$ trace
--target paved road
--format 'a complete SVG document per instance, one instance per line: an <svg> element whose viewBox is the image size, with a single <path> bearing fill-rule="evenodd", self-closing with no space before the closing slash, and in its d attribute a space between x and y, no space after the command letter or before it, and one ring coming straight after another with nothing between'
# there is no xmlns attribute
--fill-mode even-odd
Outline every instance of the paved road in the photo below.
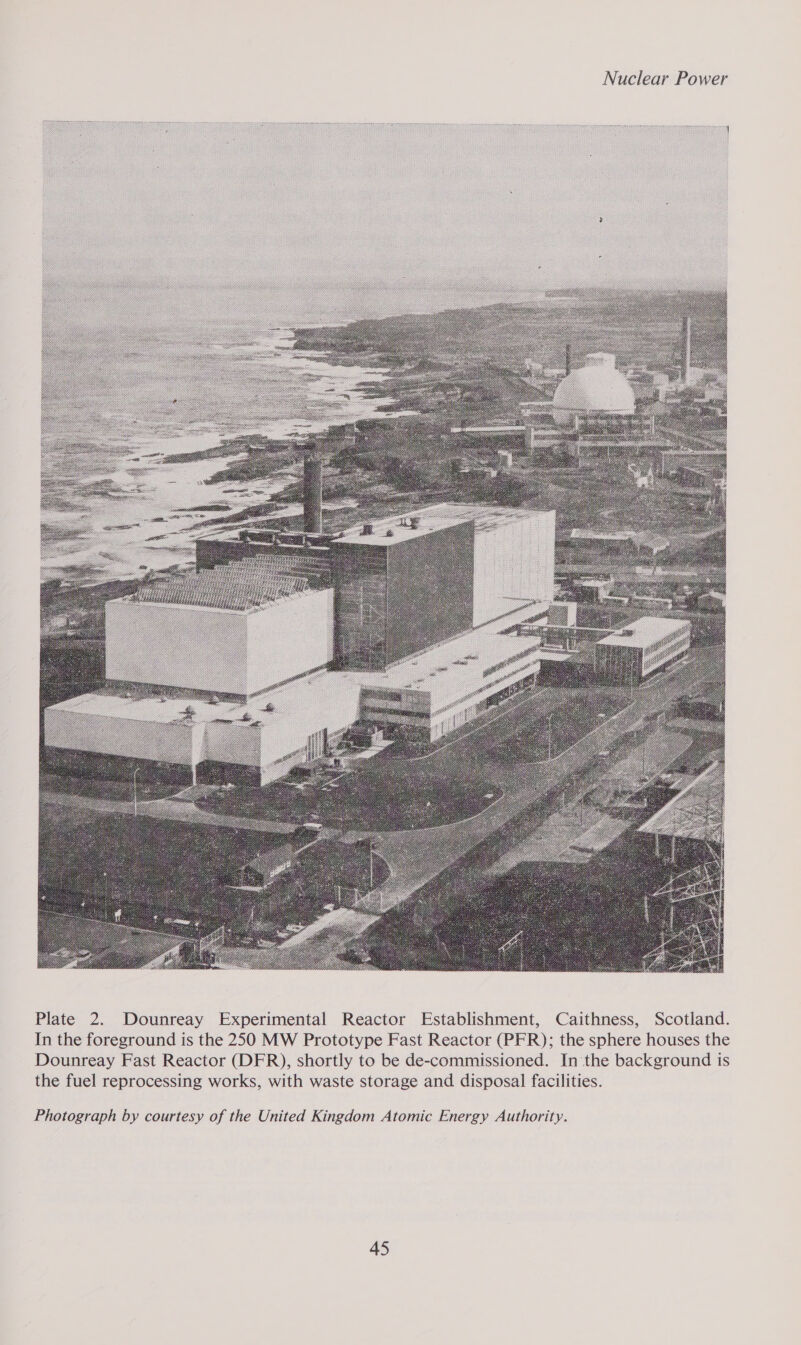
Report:
<svg viewBox="0 0 801 1345"><path fill-rule="evenodd" d="M313 967L328 967L336 969L361 970L374 969L366 966L342 961L342 955L349 946L359 939L374 922L377 917L368 913L341 908L325 915L281 946L264 949L242 948L224 948L220 954L220 968L271 969L301 969Z"/></svg>
<svg viewBox="0 0 801 1345"><path fill-rule="evenodd" d="M511 848L487 870L488 876L500 876L509 872L519 863L537 861L583 863L609 844L631 824L631 819L621 820L582 800L554 813L526 839ZM596 797L606 782L615 787L637 788L643 778L653 778L675 761L692 743L692 737L660 727L627 757L612 766L598 786L591 789L590 798Z"/></svg>
<svg viewBox="0 0 801 1345"><path fill-rule="evenodd" d="M376 836L378 850L390 867L390 878L373 896L375 909L355 912L345 909L335 910L274 950L229 950L229 956L246 954L247 961L236 965L291 968L295 967L342 968L341 953L381 915L446 870L470 850L558 786L567 783L649 714L666 709L673 700L724 674L724 648L720 644L695 648L685 663L635 690L632 702L549 762L502 762L495 753L492 770L505 792L501 798L478 815L459 822L417 831L347 834ZM197 809L192 802L171 799L150 801L139 806L142 813L205 824L268 831L275 830L276 822L222 816ZM530 717L530 702L510 707L507 726L498 725L498 715L472 732L469 739L443 745L442 751L454 754L454 763L464 751L488 751L501 735ZM42 798L102 812L132 812L132 804L45 791ZM539 711L559 704L565 694L557 687L535 692Z"/></svg>
<svg viewBox="0 0 801 1345"><path fill-rule="evenodd" d="M374 895L376 911L363 913L368 917L359 935L382 915L449 868L483 839L485 839L560 784L566 783L649 714L666 709L671 702L715 676L723 676L724 647L715 645L695 649L686 662L635 691L633 703L599 726L551 762L512 764L503 783L504 796L482 813L465 821L430 829L397 833L376 833L378 851L390 866L391 877ZM271 952L269 966L278 967L342 968L341 954L354 939L353 912L335 911L326 918L325 937L314 941L315 925ZM489 724L485 730L490 734L494 726Z"/></svg>
<svg viewBox="0 0 801 1345"><path fill-rule="evenodd" d="M257 819L220 814L199 809L192 800L174 797L140 802L137 807L137 815L192 824L229 827L241 830L250 830L279 835L292 835L297 829L297 824L265 819ZM50 789L40 790L40 801L56 803L92 812L133 814L133 804L127 801L99 798L73 793L63 793ZM340 834L333 830L324 828L320 834L322 838Z"/></svg>
<svg viewBox="0 0 801 1345"><path fill-rule="evenodd" d="M723 657L720 647L712 646L696 650L687 663L637 691L631 704L615 716L610 717L551 762L511 764L500 782L504 790L503 797L479 815L466 821L428 830L378 835L378 849L390 866L393 874L380 890L381 907L385 910L403 900L424 882L451 864L474 845L551 791L555 785L565 783L592 760L599 751L607 749L646 715L666 708L670 701L707 677L710 669L718 667Z"/></svg>

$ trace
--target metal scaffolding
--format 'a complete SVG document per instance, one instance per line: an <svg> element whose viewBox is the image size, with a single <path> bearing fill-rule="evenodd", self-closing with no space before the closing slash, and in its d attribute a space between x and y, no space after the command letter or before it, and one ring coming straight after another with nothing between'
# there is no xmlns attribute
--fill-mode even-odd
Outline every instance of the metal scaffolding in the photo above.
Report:
<svg viewBox="0 0 801 1345"><path fill-rule="evenodd" d="M722 852L710 842L708 855L701 864L672 877L648 898L648 904L664 903L665 909L659 945L643 956L642 969L649 972L721 972L723 964L723 867Z"/></svg>

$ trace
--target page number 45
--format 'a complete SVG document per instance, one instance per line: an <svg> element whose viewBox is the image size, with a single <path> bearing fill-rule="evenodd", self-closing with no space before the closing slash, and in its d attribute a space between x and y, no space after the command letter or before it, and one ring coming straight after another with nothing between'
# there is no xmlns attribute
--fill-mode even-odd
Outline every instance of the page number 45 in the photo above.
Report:
<svg viewBox="0 0 801 1345"><path fill-rule="evenodd" d="M387 1256L390 1250L390 1246L388 1241L385 1240L381 1242L375 1241L370 1248L370 1253L377 1257Z"/></svg>

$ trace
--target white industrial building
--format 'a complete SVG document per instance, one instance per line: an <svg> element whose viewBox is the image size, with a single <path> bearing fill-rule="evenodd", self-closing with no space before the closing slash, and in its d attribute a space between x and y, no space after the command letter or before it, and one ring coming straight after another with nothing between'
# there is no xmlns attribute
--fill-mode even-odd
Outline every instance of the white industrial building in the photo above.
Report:
<svg viewBox="0 0 801 1345"><path fill-rule="evenodd" d="M64 768L116 774L115 765L130 773L136 766L158 768L158 774L185 782L241 780L261 785L286 773L294 766L322 756L333 742L359 718L359 685L350 675L324 672L299 680L248 703L204 697L164 696L133 692L121 693L108 687L45 709L45 746Z"/></svg>
<svg viewBox="0 0 801 1345"><path fill-rule="evenodd" d="M482 630L449 641L376 675L362 674L360 717L363 722L378 725L397 735L426 742L438 740L513 693L535 682L540 668L541 634L502 633L501 627L507 624L503 619ZM544 624L548 616L538 604L522 616L530 631L532 619Z"/></svg>
<svg viewBox="0 0 801 1345"><path fill-rule="evenodd" d="M585 366L569 373L559 384L553 397L553 417L556 424L565 427L572 425L576 419L587 415L618 416L632 416L635 412L635 400L632 388L622 373L615 368L615 355L604 352L586 355Z"/></svg>
<svg viewBox="0 0 801 1345"><path fill-rule="evenodd" d="M690 621L648 616L641 618L611 633L596 644L594 652L595 675L602 681L619 685L635 685L685 656L690 647L692 627Z"/></svg>
<svg viewBox="0 0 801 1345"><path fill-rule="evenodd" d="M333 589L309 589L305 579L273 575L260 561L244 560L198 573L145 584L131 596L113 600L106 605L106 680L116 684L212 693L245 699L310 671L328 666L333 658Z"/></svg>

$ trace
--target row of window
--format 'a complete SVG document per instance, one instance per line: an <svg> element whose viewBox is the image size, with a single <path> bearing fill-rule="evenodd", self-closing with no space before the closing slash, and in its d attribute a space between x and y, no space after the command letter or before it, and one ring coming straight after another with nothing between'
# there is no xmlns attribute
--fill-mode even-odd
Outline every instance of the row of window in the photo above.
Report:
<svg viewBox="0 0 801 1345"><path fill-rule="evenodd" d="M432 715L427 711L400 710L394 707L384 709L369 702L365 704L364 713L367 718L383 713L389 716L416 719L422 722L427 722L434 716L438 717L447 711L474 699L479 695L482 699L490 689L506 682L511 674L507 673L485 684L437 709ZM539 660L535 660L516 671L523 675L535 671Z"/></svg>
<svg viewBox="0 0 801 1345"><path fill-rule="evenodd" d="M517 653L485 669L482 675L485 678L495 672L512 664L531 657L533 652L530 647L525 650ZM372 702L389 702L400 704L403 699L403 693L389 690L370 688L367 694ZM468 696L464 696L459 699L464 700L477 693L472 692ZM455 701L450 704L458 705L459 701Z"/></svg>
<svg viewBox="0 0 801 1345"><path fill-rule="evenodd" d="M673 636L668 643L660 642L659 646L644 651L642 665L644 670L652 668L667 661L676 654L684 651L689 648L689 638Z"/></svg>
<svg viewBox="0 0 801 1345"><path fill-rule="evenodd" d="M676 632L671 632L657 641L647 647L644 652L646 656L651 657L663 649L673 645L678 645L684 642L689 642L689 630L685 627Z"/></svg>

